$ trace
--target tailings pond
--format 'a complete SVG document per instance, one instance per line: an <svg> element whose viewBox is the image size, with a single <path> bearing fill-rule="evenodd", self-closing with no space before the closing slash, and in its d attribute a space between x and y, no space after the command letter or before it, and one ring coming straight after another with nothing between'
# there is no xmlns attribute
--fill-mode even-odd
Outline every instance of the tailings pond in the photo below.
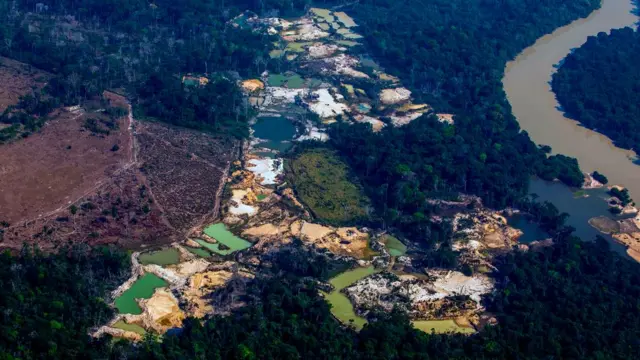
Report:
<svg viewBox="0 0 640 360"><path fill-rule="evenodd" d="M357 268L343 272L330 280L329 282L334 288L333 292L327 293L323 292L324 297L332 306L331 311L334 316L344 324L353 324L358 331L367 323L366 319L357 315L351 302L348 297L341 292L341 290L348 287L367 276L377 272L373 266L368 267ZM464 333L471 333L475 332L473 329L460 327L452 320L430 320L426 321L413 321L414 328L427 332L435 331L437 333L445 333L449 332Z"/></svg>
<svg viewBox="0 0 640 360"><path fill-rule="evenodd" d="M120 313L135 314L141 314L142 310L136 301L136 299L146 299L151 298L156 288L164 287L168 285L167 282L154 274L146 273L136 281L135 281L131 287L115 300L115 305Z"/></svg>
<svg viewBox="0 0 640 360"><path fill-rule="evenodd" d="M253 131L253 136L264 141L257 144L257 147L261 147L279 151L286 151L291 146L291 142L296 132L294 125L291 120L283 116L261 116L256 119L256 123L252 127Z"/></svg>
<svg viewBox="0 0 640 360"><path fill-rule="evenodd" d="M218 223L209 226L203 230L204 233L218 242L216 243L212 243L199 239L195 239L196 242L202 246L215 253L221 255L227 255L237 251L248 248L253 244L235 235L229 231L223 223ZM222 243L227 249L220 249Z"/></svg>
<svg viewBox="0 0 640 360"><path fill-rule="evenodd" d="M592 172L596 170L606 175L612 184L619 184L628 188L633 198L640 198L640 167L634 163L635 156L633 152L615 147L607 137L583 127L576 121L566 118L561 110L549 83L558 63L568 55L572 49L583 45L589 36L596 35L600 32L608 32L612 29L633 26L639 19L631 13L633 7L631 0L603 0L601 9L595 11L587 18L576 21L541 38L533 45L525 50L513 61L507 64L503 81L504 88L513 111L522 129L526 131L535 143L552 146L553 152L577 158L583 171ZM574 211L580 212L580 209L564 210L573 215Z"/></svg>
<svg viewBox="0 0 640 360"><path fill-rule="evenodd" d="M156 251L141 254L138 259L140 263L144 265L153 264L163 266L169 265L173 265L178 263L180 258L179 251L175 248L170 248L162 250Z"/></svg>

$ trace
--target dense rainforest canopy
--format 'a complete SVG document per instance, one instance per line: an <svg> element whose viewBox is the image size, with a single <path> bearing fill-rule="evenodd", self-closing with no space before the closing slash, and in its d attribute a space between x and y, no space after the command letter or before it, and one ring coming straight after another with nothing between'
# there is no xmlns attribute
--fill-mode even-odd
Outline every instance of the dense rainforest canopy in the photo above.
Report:
<svg viewBox="0 0 640 360"><path fill-rule="evenodd" d="M414 359L471 358L534 359L565 358L632 359L640 352L640 318L636 315L640 302L640 266L609 251L604 240L588 243L566 236L559 239L556 245L524 253L517 252L504 257L498 266L498 290L485 301L487 308L498 318L498 325L489 326L474 336L427 334L414 329L401 313L382 314L359 333L341 326L331 315L328 303L322 300L311 278L326 279L331 265L324 258L295 247L275 255L272 268L252 282L246 300L249 304L229 316L215 316L204 322L189 320L181 332L166 335L160 343L151 336L140 346L133 347L126 341L112 342L107 337L97 341L87 335L88 329L105 321L112 314L102 297L127 275L129 265L125 254L106 249L94 250L70 249L56 255L25 252L20 256L2 255L0 280L5 291L0 292L0 313L2 317L0 336L0 359L124 359L301 359Z"/></svg>
<svg viewBox="0 0 640 360"><path fill-rule="evenodd" d="M128 255L112 249L65 249L51 256L25 250L20 256L4 254L0 263L0 328L0 359L194 359L298 359L561 358L633 358L638 352L640 277L638 266L608 251L604 242L582 243L559 229L556 246L506 255L497 266L498 291L484 301L499 323L473 336L425 334L414 329L401 313L381 314L359 333L341 326L332 316L328 304L319 296L314 279L326 280L338 266L295 245L274 256L272 266L251 283L245 306L228 316L214 316L203 322L189 320L182 331L167 335L160 341L151 337L139 346L106 338L98 340L88 337L89 329L111 317L107 294L129 274ZM377 60L409 86L417 99L430 103L439 112L456 113L454 126L442 124L429 115L402 128L388 128L379 134L368 133L363 125L348 126L338 123L331 131L332 143L358 175L386 224L398 227L412 239L446 243L447 229L432 230L426 198L445 198L463 192L480 195L488 205L499 207L521 201L531 174L577 186L583 181L575 160L561 156L547 157L548 149L538 147L517 127L499 82L506 62L538 37L597 8L598 0L533 1L437 0L413 1L363 0L349 7ZM60 103L76 104L107 89L121 88L131 96L137 115L240 137L245 136L248 110L235 101L239 95L234 83L238 76L254 76L273 65L268 60L270 37L224 26L225 22L247 8L265 14L289 15L306 9L308 1L266 0L226 1L64 0L52 2L0 0L0 53L41 67L56 74L46 91ZM526 204L546 227L558 230L563 220L554 209ZM207 87L191 88L183 84L180 77L189 72L215 74ZM435 265L448 265L446 256Z"/></svg>
<svg viewBox="0 0 640 360"><path fill-rule="evenodd" d="M450 112L454 114L455 125L442 124L426 116L400 128L387 127L377 134L364 131L365 125L351 126L339 125L332 130L332 145L338 148L359 175L375 201L387 225L396 225L414 239L433 239L432 229L427 225L429 208L425 198L440 198L460 192L480 195L487 205L500 208L515 203L526 194L531 174L549 180L558 179L571 186L581 186L584 181L576 160L560 155L548 157L549 147L538 148L519 127L511 111L503 90L501 80L506 63L539 37L579 17L585 16L599 6L599 1L534 0L495 2L475 0L395 1L365 1L353 5L351 12L360 26L359 31L365 35L369 49L386 70L401 78L417 99L431 104L437 112Z"/></svg>
<svg viewBox="0 0 640 360"><path fill-rule="evenodd" d="M640 151L640 33L630 28L612 30L609 35L602 33L589 38L585 44L568 55L558 70L553 76L552 87L563 109L569 117L577 120L586 127L602 133L611 138L618 147Z"/></svg>

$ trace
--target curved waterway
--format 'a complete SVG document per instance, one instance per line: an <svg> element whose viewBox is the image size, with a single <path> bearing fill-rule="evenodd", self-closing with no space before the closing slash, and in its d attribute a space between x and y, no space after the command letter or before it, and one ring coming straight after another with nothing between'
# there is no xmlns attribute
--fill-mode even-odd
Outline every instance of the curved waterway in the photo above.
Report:
<svg viewBox="0 0 640 360"><path fill-rule="evenodd" d="M553 152L577 158L582 169L589 172L596 170L607 175L611 184L620 184L628 188L632 197L636 199L640 198L640 165L634 164L635 153L615 147L608 137L580 126L577 121L566 118L561 110L549 83L556 65L569 54L571 50L584 44L589 36L619 28L635 25L639 18L632 14L633 6L630 0L603 0L602 7L587 18L576 21L541 38L533 45L525 50L513 61L507 63L503 84L514 114L523 130L527 131L534 143L552 146Z"/></svg>

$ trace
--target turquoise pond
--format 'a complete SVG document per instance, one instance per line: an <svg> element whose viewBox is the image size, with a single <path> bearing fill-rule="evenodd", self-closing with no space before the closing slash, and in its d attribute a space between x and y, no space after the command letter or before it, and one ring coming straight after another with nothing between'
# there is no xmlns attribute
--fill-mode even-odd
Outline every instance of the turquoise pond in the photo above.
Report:
<svg viewBox="0 0 640 360"><path fill-rule="evenodd" d="M205 248L219 255L227 255L237 251L248 248L253 244L235 235L228 230L225 225L221 223L217 223L209 226L203 231L206 235L216 240L218 243L210 243L201 239L193 239L199 244ZM229 249L220 249L220 244L225 245Z"/></svg>
<svg viewBox="0 0 640 360"><path fill-rule="evenodd" d="M264 141L260 142L257 146L282 152L287 150L292 146L291 141L295 135L296 131L292 121L283 116L278 117L272 116L265 116L256 118L256 123L251 127L254 131L253 136Z"/></svg>

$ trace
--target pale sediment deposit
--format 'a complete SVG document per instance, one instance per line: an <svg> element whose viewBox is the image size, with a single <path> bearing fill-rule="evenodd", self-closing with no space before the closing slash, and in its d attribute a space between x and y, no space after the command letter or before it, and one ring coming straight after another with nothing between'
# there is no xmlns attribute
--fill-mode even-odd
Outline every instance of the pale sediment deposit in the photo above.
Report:
<svg viewBox="0 0 640 360"><path fill-rule="evenodd" d="M599 217L588 220L590 224L600 231L606 234L611 234L614 240L627 247L626 253L636 261L640 263L640 215L636 215L634 218L630 218L618 220L613 220L606 217Z"/></svg>
<svg viewBox="0 0 640 360"><path fill-rule="evenodd" d="M390 272L385 272L372 275L360 280L343 291L353 303L358 313L364 315L373 310L382 310L388 312L398 306L409 314L412 319L444 319L462 317L472 320L483 309L480 303L482 296L491 292L495 286L487 276L479 274L468 276L456 271L438 270L428 270L426 278L421 278L411 275L403 275L399 276Z"/></svg>
<svg viewBox="0 0 640 360"><path fill-rule="evenodd" d="M255 214L257 210L256 208L252 206L247 204L244 199L248 197L249 201L246 202L256 202L251 200L256 197L250 189L245 190L232 190L232 202L229 206L229 210L232 214L236 215L240 215L245 214L250 216Z"/></svg>
<svg viewBox="0 0 640 360"><path fill-rule="evenodd" d="M598 181L589 173L584 172L585 180L583 184L582 189L591 189L600 188L604 186L604 184L603 184Z"/></svg>
<svg viewBox="0 0 640 360"><path fill-rule="evenodd" d="M148 328L160 333L165 333L168 329L182 326L182 321L187 317L178 305L178 301L172 293L164 288L156 289L156 291L151 298L139 301L144 313L136 316L141 318L142 323Z"/></svg>
<svg viewBox="0 0 640 360"><path fill-rule="evenodd" d="M367 123L371 124L372 128L372 131L377 132L379 132L386 124L382 121L376 118L370 116L359 114L354 116L354 120L357 122L363 123ZM394 125L396 125L395 122Z"/></svg>
<svg viewBox="0 0 640 360"><path fill-rule="evenodd" d="M276 184L276 178L284 171L282 159L260 158L262 159L252 159L248 161L249 165L247 169L254 173L259 180L260 184L265 185L271 185Z"/></svg>
<svg viewBox="0 0 640 360"><path fill-rule="evenodd" d="M445 123L452 125L454 124L454 114L438 113L436 115L439 121Z"/></svg>
<svg viewBox="0 0 640 360"><path fill-rule="evenodd" d="M397 103L405 102L409 100L411 96L411 91L405 88L396 88L392 89L383 89L379 96L381 103L388 105L399 104Z"/></svg>
<svg viewBox="0 0 640 360"><path fill-rule="evenodd" d="M313 95L312 100L308 101L307 103L310 110L315 113L322 118L330 118L339 115L343 114L349 110L347 106L341 102L337 102L335 98L331 94L328 89L319 89L312 92Z"/></svg>
<svg viewBox="0 0 640 360"><path fill-rule="evenodd" d="M242 81L241 85L244 91L251 93L259 91L264 89L265 87L264 83L261 80L257 79L250 79L248 80Z"/></svg>

